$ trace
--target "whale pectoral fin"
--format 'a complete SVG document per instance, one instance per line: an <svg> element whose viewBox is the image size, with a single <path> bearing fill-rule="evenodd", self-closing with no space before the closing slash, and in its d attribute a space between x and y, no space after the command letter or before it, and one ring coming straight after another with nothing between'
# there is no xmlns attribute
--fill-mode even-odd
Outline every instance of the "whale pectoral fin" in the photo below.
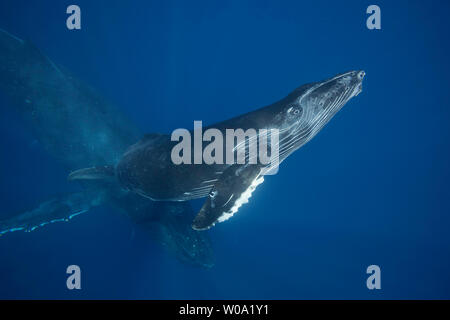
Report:
<svg viewBox="0 0 450 320"><path fill-rule="evenodd" d="M230 218L236 212L242 204L247 203L252 193L258 185L265 181L261 173L261 166L248 164L246 165L233 165L225 170L213 187L208 198L195 218L192 225L195 230L203 230L208 229L213 226L218 222L222 222Z"/></svg>
<svg viewBox="0 0 450 320"><path fill-rule="evenodd" d="M115 179L115 171L114 166L107 165L105 166L99 166L81 169L71 172L68 177L68 180L96 180Z"/></svg>

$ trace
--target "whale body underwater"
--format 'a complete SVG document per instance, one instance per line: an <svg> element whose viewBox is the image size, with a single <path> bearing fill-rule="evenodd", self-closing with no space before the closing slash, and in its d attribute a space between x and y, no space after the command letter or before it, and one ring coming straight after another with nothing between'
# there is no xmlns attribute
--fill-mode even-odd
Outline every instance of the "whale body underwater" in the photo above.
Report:
<svg viewBox="0 0 450 320"><path fill-rule="evenodd" d="M18 115L42 148L56 159L69 172L83 166L101 165L103 163L117 161L128 147L142 136L140 129L134 124L115 106L91 88L76 78L68 71L53 62L31 43L0 29L0 95L6 98L6 108L1 112L9 110ZM212 242L208 234L194 231L190 225L195 213L189 202L154 202L135 193L126 191L114 181L82 181L80 191L63 193L47 198L36 206L25 205L27 209L12 214L4 213L0 216L0 236L11 232L20 231L29 232L57 222L70 221L75 217L87 214L97 207L108 206L113 213L120 213L132 222L133 230L138 229L165 248L183 263L208 268L214 266L214 258ZM21 196L13 200L17 206L23 206ZM67 177L63 175L60 180L65 181Z"/></svg>
<svg viewBox="0 0 450 320"><path fill-rule="evenodd" d="M119 182L122 188L156 201L184 201L206 197L204 204L194 219L192 225L194 230L205 230L229 218L238 211L241 205L247 202L255 188L264 181L264 176L275 168L269 164L253 163L246 161L240 164L234 163L191 164L187 163L175 164L171 157L172 151L178 142L172 140L169 134L149 134L130 147L116 164L80 169L69 174L69 180L113 179ZM279 133L277 145L278 155L278 164L313 138L350 99L358 95L362 90L362 84L365 74L361 69L340 74L322 81L306 84L296 89L283 99L270 105L231 119L206 127L216 129L225 135L227 130L276 129ZM236 148L247 148L245 143Z"/></svg>

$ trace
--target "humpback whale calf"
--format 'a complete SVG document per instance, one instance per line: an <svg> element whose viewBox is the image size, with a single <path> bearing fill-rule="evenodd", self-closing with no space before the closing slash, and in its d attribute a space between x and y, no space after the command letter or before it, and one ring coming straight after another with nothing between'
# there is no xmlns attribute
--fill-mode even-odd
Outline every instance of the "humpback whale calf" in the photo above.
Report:
<svg viewBox="0 0 450 320"><path fill-rule="evenodd" d="M191 164L184 163L176 164L171 160L171 152L177 143L171 139L171 135L161 134L149 134L128 149L119 161L114 165L81 169L71 173L68 178L74 180L99 179L116 179L123 188L154 200L181 201L208 197L193 222L192 227L197 230L208 229L218 222L222 222L232 216L242 204L247 202L254 189L264 181L264 175L275 169L272 165L253 164L248 161L242 164L235 163ZM303 85L295 90L283 99L273 104L231 119L212 125L207 128L215 128L225 135L227 130L247 129L276 129L279 134L277 145L270 141L270 147L277 147L279 154L279 163L314 137L349 100L360 93L365 72L360 70L339 74L327 80ZM233 148L246 148L246 144L242 143Z"/></svg>
<svg viewBox="0 0 450 320"><path fill-rule="evenodd" d="M126 148L141 136L140 131L116 108L90 88L78 80L61 67L56 65L28 41L24 41L0 29L0 90L10 100L11 104L32 130L35 137L46 150L60 161L69 171L82 167L118 161ZM0 220L0 235L14 231L31 231L53 222L66 221L97 206L104 205L111 205L122 212L154 239L168 248L180 261L210 268L213 264L212 246L208 235L193 231L189 223L195 214L189 203L163 202L155 202L123 189L116 181L84 181L81 191L61 195L47 200L35 207Z"/></svg>

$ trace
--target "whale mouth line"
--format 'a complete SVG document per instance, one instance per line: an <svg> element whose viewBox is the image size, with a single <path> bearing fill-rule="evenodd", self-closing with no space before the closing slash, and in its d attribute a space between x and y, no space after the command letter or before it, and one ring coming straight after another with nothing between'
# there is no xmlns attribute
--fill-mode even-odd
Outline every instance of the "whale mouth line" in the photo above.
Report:
<svg viewBox="0 0 450 320"><path fill-rule="evenodd" d="M355 92L353 96L355 97L359 95L362 91L362 83L361 83L355 88Z"/></svg>

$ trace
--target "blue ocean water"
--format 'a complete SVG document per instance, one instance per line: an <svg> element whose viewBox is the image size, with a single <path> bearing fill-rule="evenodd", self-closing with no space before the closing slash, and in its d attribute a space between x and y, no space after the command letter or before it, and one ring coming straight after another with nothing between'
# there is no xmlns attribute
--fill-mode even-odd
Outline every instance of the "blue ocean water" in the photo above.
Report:
<svg viewBox="0 0 450 320"><path fill-rule="evenodd" d="M317 136L283 163L277 175L269 177L232 219L218 225L209 231L215 249L215 266L209 270L183 264L109 207L99 207L66 223L56 223L30 233L16 232L0 237L0 298L229 299L385 299L450 298L450 204L450 133L449 46L448 1L239 1L57 1L3 0L0 4L0 28L32 42L49 57L119 106L145 132L169 132L178 127L192 128L194 119L209 124L273 103L301 84L321 80L349 70L364 69L367 75L360 95L350 101ZM56 193L76 190L77 186L67 182L65 169L42 148L5 98L1 95L0 138L3 151L0 160L1 215L18 212ZM71 4L79 4L82 14L82 29L75 31L66 29L66 7ZM82 271L82 290L66 290L66 266L78 264ZM366 9L371 3L381 7L382 30L368 30ZM381 290L368 290L366 268L373 264L381 267ZM193 202L197 210L202 200Z"/></svg>

